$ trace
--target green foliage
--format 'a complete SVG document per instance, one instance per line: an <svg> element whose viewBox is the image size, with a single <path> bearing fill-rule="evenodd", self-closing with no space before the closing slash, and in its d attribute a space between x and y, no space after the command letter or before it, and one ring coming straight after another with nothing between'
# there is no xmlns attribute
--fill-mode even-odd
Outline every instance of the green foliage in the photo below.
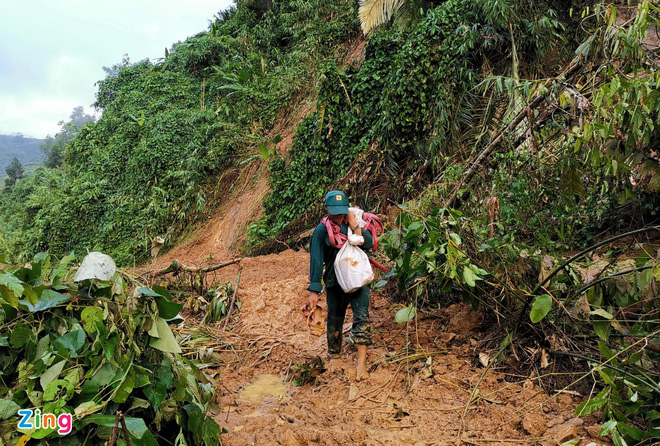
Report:
<svg viewBox="0 0 660 446"><path fill-rule="evenodd" d="M30 263L20 266L3 263L0 275L0 377L6 385L0 388L0 419L8 419L15 425L18 408L40 408L42 412L73 414L74 428L68 438L72 441L90 440L96 443L107 439L114 424L116 411L124 412L133 444L159 444L158 438L174 438L177 434L189 444L218 445L220 428L207 413L213 399L213 386L192 362L176 354L180 349L166 321L178 313L182 306L170 301L168 290L160 289L158 293L143 287L134 298L123 278L117 273L109 282L85 281L78 285L73 283L68 265L73 257L66 257L59 262L40 252ZM19 431L32 438L53 441L59 436L53 429ZM2 432L2 442L13 445L15 431Z"/></svg>
<svg viewBox="0 0 660 446"><path fill-rule="evenodd" d="M445 156L455 150L464 133L472 124L471 115L476 99L471 91L481 78L480 71L484 62L506 71L511 41L544 42L558 27L550 11L545 18L512 2L478 2L448 1L424 12L424 16L406 31L382 29L370 38L361 66L349 66L342 70L334 64L325 65L318 79L317 110L302 122L296 132L293 147L287 159L275 159L271 165L272 192L265 205L265 219L250 230L253 241L263 240L282 230L315 203L332 184L341 188L351 182L342 177L352 165L367 164L368 156L374 165L364 167L363 177L384 172L391 184L390 200L398 200L421 187L408 177L430 165L440 167ZM369 194L362 182L347 192L366 208ZM543 53L543 47L533 44L520 50L532 60ZM516 18L509 24L510 15Z"/></svg>
<svg viewBox="0 0 660 446"><path fill-rule="evenodd" d="M436 299L455 289L461 290L466 299L475 296L480 287L480 283L487 277L488 272L474 264L468 253L459 234L468 222L459 211L435 209L426 217L421 217L403 207L403 212L397 219L397 228L388 233L381 239L384 250L388 256L395 261L394 273L397 277L399 294L411 296L414 303ZM409 320L415 315L407 308L399 311L401 321Z"/></svg>
<svg viewBox="0 0 660 446"><path fill-rule="evenodd" d="M209 289L206 294L210 299L206 309L206 313L202 320L202 324L212 324L218 322L225 316L226 316L229 308L230 300L234 293L231 282L226 282L224 286ZM240 302L236 301L235 304L240 309Z"/></svg>
<svg viewBox="0 0 660 446"><path fill-rule="evenodd" d="M531 307L530 314L530 319L534 324L544 319L551 309L552 303L552 297L546 294L535 297Z"/></svg>
<svg viewBox="0 0 660 446"><path fill-rule="evenodd" d="M22 165L20 161L19 161L15 156L5 170L7 177L5 180L5 187L12 187L18 180L24 176L24 170Z"/></svg>
<svg viewBox="0 0 660 446"><path fill-rule="evenodd" d="M60 121L60 131L54 137L48 136L45 141L41 144L40 148L45 155L44 166L53 168L61 165L64 149L75 137L83 126L87 124L95 121L94 117L85 113L82 106L78 106L73 109L68 122Z"/></svg>
<svg viewBox="0 0 660 446"><path fill-rule="evenodd" d="M495 155L493 186L500 203L502 223L520 236L540 236L546 249L570 248L591 243L593 234L607 227L628 224L633 209L637 218L653 218L658 212L657 190L660 183L660 166L657 155L659 100L657 66L652 54L646 51L644 41L648 28L658 24L657 7L650 2L640 2L633 20L624 25L618 24L616 7L598 5L585 23L591 27L582 44L576 49L577 61L588 61L566 89L565 80L548 87L544 83L507 78L491 78L483 85L490 85L496 92L505 90L512 100L521 95L531 100L534 95L549 91L558 103L551 116L531 138ZM548 119L541 110L535 110L530 119Z"/></svg>

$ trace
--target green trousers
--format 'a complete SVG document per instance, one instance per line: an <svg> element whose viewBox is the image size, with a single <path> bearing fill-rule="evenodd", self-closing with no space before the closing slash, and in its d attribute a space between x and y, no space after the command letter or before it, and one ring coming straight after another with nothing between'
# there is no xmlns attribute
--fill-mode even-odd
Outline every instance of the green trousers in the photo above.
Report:
<svg viewBox="0 0 660 446"><path fill-rule="evenodd" d="M353 321L351 333L351 338L355 344L369 345L371 343L369 321L369 309L370 287L365 286L354 292L349 294L345 293L339 286L326 289L326 295L328 312L327 323L327 334L328 352L331 354L337 354L341 352L342 342L342 330L348 305L350 304L353 314Z"/></svg>

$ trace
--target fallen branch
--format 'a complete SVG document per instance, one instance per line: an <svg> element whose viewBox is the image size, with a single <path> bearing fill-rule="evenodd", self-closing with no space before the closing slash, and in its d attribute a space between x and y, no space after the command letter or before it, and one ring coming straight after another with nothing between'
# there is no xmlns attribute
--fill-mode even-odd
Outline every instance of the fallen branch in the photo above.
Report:
<svg viewBox="0 0 660 446"><path fill-rule="evenodd" d="M446 208L452 207L458 196L459 191L464 185L468 184L481 165L495 150L504 139L507 134L516 129L519 124L525 119L532 110L539 106L550 94L552 90L547 87L544 92L539 94L513 118L513 120L501 131L497 135L480 153L474 160L445 203L443 207ZM578 59L573 59L567 68L558 76L554 80L564 78L569 76L576 72L584 64Z"/></svg>
<svg viewBox="0 0 660 446"><path fill-rule="evenodd" d="M230 303L228 309L227 314L225 317L225 323L222 330L226 330L228 323L229 322L232 309L235 303L236 298L240 280L240 278L242 270L242 266L240 266L238 272L237 277L236 284L234 288L234 292L230 301Z"/></svg>
<svg viewBox="0 0 660 446"><path fill-rule="evenodd" d="M171 264L166 268L154 273L154 276L159 276L164 275L170 273L176 273L180 271L183 271L191 273L207 273L215 271L231 265L236 264L241 262L242 258L239 258L234 260L221 264L203 268L199 268L187 266L183 264L178 260L173 260Z"/></svg>

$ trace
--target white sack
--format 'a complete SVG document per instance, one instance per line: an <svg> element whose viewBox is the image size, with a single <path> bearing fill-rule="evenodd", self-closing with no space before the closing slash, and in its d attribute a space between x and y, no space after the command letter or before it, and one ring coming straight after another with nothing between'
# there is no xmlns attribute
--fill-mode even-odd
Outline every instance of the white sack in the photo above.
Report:
<svg viewBox="0 0 660 446"><path fill-rule="evenodd" d="M353 292L366 285L368 285L373 281L374 277L373 271L367 255L363 250L349 243L345 243L337 255L335 260L334 267L338 282L342 289L347 293ZM349 236L351 235L349 230Z"/></svg>

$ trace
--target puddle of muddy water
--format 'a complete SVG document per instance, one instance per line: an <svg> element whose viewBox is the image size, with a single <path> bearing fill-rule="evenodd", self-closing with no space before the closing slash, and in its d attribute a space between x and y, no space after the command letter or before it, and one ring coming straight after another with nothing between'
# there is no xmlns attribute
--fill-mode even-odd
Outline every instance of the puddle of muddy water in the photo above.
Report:
<svg viewBox="0 0 660 446"><path fill-rule="evenodd" d="M287 391L287 387L285 383L281 381L277 375L269 374L264 374L262 375L258 375L254 381L243 389L240 394L241 398L252 403L258 403L263 402L266 397L271 397L277 399L286 395Z"/></svg>

